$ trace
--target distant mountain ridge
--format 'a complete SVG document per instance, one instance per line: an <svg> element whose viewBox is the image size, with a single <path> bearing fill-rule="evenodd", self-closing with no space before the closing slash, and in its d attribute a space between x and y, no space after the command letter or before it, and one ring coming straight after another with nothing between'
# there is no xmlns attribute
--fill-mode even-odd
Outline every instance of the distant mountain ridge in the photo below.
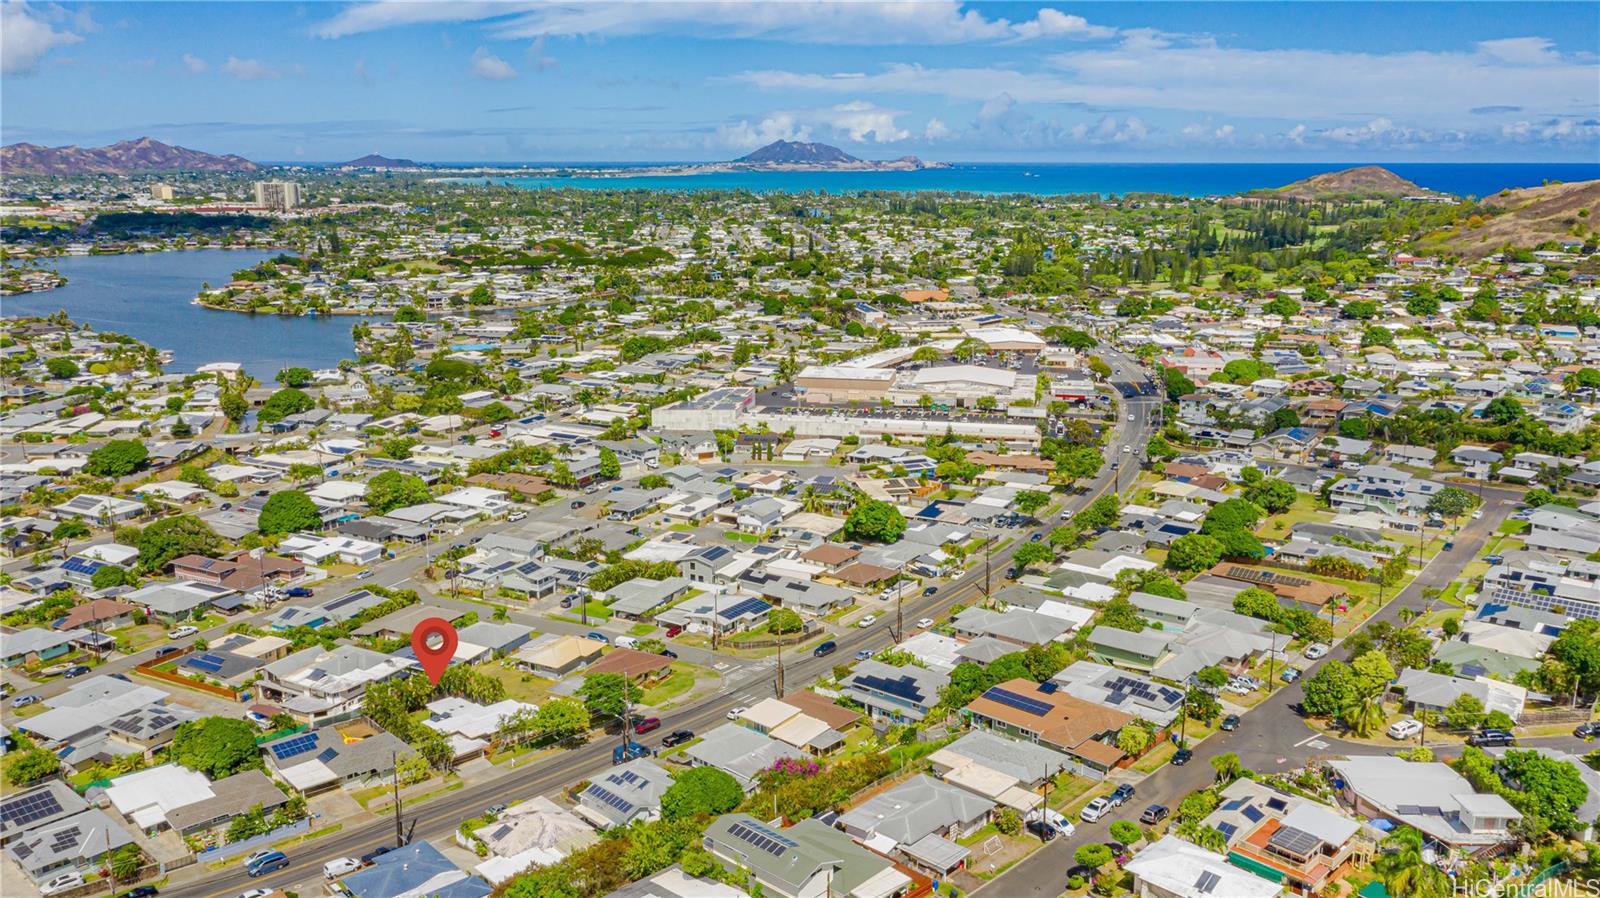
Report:
<svg viewBox="0 0 1600 898"><path fill-rule="evenodd" d="M1275 196L1311 200L1343 196L1378 196L1391 197L1437 195L1435 192L1407 180L1380 166L1373 165L1356 167L1317 175L1274 189L1252 191L1251 196Z"/></svg>
<svg viewBox="0 0 1600 898"><path fill-rule="evenodd" d="M152 172L185 171L233 172L256 171L259 165L238 155L217 155L166 144L147 136L95 148L75 146L49 147L26 143L18 143L0 147L0 170L9 175L58 175L113 174L122 175Z"/></svg>
<svg viewBox="0 0 1600 898"><path fill-rule="evenodd" d="M864 160L851 155L836 147L816 142L777 140L728 163L712 163L689 167L698 170L843 171L909 171L949 167L946 163L924 161L915 156L906 156L890 160Z"/></svg>
<svg viewBox="0 0 1600 898"><path fill-rule="evenodd" d="M408 159L398 159L386 157L378 154L368 154L359 158L333 166L340 169L360 169L364 168L375 169L405 168L410 169L422 167L418 162Z"/></svg>
<svg viewBox="0 0 1600 898"><path fill-rule="evenodd" d="M821 143L778 140L735 160L736 163L755 164L821 164L854 163L862 161L834 146Z"/></svg>

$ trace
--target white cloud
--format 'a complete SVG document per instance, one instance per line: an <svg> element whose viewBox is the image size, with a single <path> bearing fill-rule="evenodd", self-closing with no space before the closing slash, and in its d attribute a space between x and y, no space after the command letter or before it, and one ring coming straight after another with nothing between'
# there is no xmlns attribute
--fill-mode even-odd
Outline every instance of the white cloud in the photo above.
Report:
<svg viewBox="0 0 1600 898"><path fill-rule="evenodd" d="M39 62L49 51L57 47L80 43L83 39L79 34L65 30L57 30L23 0L5 0L0 6L0 73L15 75L31 74L36 70ZM70 24L82 30L94 30L92 19L78 15Z"/></svg>
<svg viewBox="0 0 1600 898"><path fill-rule="evenodd" d="M488 52L485 47L479 46L471 56L470 69L475 76L482 79L496 81L510 80L516 77L518 73L512 66L503 59Z"/></svg>
<svg viewBox="0 0 1600 898"><path fill-rule="evenodd" d="M1523 65L1544 65L1560 62L1560 54L1553 49L1554 43L1546 38L1538 37L1519 37L1479 42L1477 46L1482 53L1508 63Z"/></svg>
<svg viewBox="0 0 1600 898"><path fill-rule="evenodd" d="M903 110L887 109L864 100L853 101L821 108L769 112L758 121L743 120L718 127L713 142L719 146L753 147L779 140L807 141L817 139L857 143L894 143L912 138L912 132L898 124L898 118L904 114ZM934 118L926 127L936 131L946 127Z"/></svg>
<svg viewBox="0 0 1600 898"><path fill-rule="evenodd" d="M1307 126L1302 123L1298 123L1288 130L1284 135L1287 140L1298 145L1303 145L1308 131Z"/></svg>
<svg viewBox="0 0 1600 898"><path fill-rule="evenodd" d="M207 71L210 67L208 61L188 53L184 53L181 58L183 63L188 70L193 73L202 73Z"/></svg>
<svg viewBox="0 0 1600 898"><path fill-rule="evenodd" d="M1580 120L1571 118L1562 118L1538 122L1521 120L1503 125L1500 132L1505 139L1518 143L1534 141L1546 142L1593 141L1600 136L1600 122L1593 119Z"/></svg>
<svg viewBox="0 0 1600 898"><path fill-rule="evenodd" d="M930 118L925 125L923 135L924 139L932 141L945 139L951 135L951 130L944 122L937 118Z"/></svg>
<svg viewBox="0 0 1600 898"><path fill-rule="evenodd" d="M1212 42L1127 32L1116 46L1059 53L1045 57L1045 67L1035 71L1006 67L941 68L895 62L873 73L760 70L735 73L730 79L762 88L876 95L934 95L953 101L983 102L1002 93L1024 103L1075 103L1095 107L1279 118L1294 121L1310 115L1347 120L1355 109L1438 128L1454 128L1481 106L1524 106L1534 97L1569 108L1600 109L1600 83L1591 54L1567 54L1530 66L1536 50L1529 41L1462 52L1367 53L1292 49L1268 50L1222 47Z"/></svg>
<svg viewBox="0 0 1600 898"><path fill-rule="evenodd" d="M255 59L243 59L230 55L219 69L224 73L241 80L276 80L282 78L285 74L284 70ZM290 70L297 73L297 67Z"/></svg>
<svg viewBox="0 0 1600 898"><path fill-rule="evenodd" d="M762 2L728 2L724 0L682 0L678 2L483 2L436 3L384 0L375 3L352 5L313 29L321 37L335 38L375 30L421 24L485 22L497 36L507 38L662 35L678 35L709 39L761 38L801 43L869 45L896 44L934 44L1060 38L1101 38L1113 35L1115 30L1051 8L1040 9L1032 19L1015 22L1002 18L990 18L956 0L766 0Z"/></svg>

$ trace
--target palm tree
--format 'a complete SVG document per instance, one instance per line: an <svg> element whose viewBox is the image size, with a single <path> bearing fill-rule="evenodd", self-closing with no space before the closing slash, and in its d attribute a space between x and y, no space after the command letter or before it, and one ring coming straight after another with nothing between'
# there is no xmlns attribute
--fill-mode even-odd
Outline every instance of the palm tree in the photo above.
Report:
<svg viewBox="0 0 1600 898"><path fill-rule="evenodd" d="M1446 874L1423 858L1423 838L1420 832L1411 827L1401 827L1383 840L1384 851L1375 860L1373 866L1380 876L1388 893L1395 898L1446 898L1454 891Z"/></svg>
<svg viewBox="0 0 1600 898"><path fill-rule="evenodd" d="M1199 847L1220 854L1224 853L1227 849L1227 837L1219 829L1209 826L1201 826L1194 843Z"/></svg>
<svg viewBox="0 0 1600 898"><path fill-rule="evenodd" d="M1363 738L1370 737L1382 726L1386 718L1382 703L1381 693L1356 698L1340 712L1341 719L1347 728L1356 735Z"/></svg>
<svg viewBox="0 0 1600 898"><path fill-rule="evenodd" d="M1230 752L1212 758L1210 762L1216 772L1216 779L1225 784L1231 783L1240 776L1243 768L1240 759L1236 753Z"/></svg>

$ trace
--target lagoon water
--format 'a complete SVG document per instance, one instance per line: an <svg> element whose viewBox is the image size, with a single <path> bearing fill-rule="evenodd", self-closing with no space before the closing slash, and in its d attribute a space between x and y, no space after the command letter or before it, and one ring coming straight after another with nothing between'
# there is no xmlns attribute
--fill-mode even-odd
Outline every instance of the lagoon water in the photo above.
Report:
<svg viewBox="0 0 1600 898"><path fill-rule="evenodd" d="M740 189L762 192L959 191L988 194L1119 194L1149 192L1189 196L1205 196L1281 186L1316 174L1348 168L1357 163L1308 163L1030 164L958 163L949 168L907 172L729 172L676 176L652 175L608 178L544 176L495 178L494 182L529 188L571 187L618 190L639 189L670 191ZM1506 188L1538 186L1548 180L1575 181L1600 178L1600 163L1382 163L1389 170L1424 187L1457 195L1485 197ZM617 165L618 170L641 167Z"/></svg>
<svg viewBox="0 0 1600 898"><path fill-rule="evenodd" d="M191 301L203 283L217 285L229 282L231 274L277 254L269 251L208 249L123 255L62 257L42 263L68 277L68 284L55 290L0 298L0 315L47 315L64 309L71 318L95 329L122 333L173 353L175 359L165 370L186 374L209 362L239 362L258 379L269 382L281 368L292 366L313 368L330 367L347 358L356 357L350 330L361 316L284 317L212 310L193 305Z"/></svg>

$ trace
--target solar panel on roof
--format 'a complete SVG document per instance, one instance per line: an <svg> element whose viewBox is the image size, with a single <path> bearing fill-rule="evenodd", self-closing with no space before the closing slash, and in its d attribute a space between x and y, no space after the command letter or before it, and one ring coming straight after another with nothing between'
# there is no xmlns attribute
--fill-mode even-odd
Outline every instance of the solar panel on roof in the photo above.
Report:
<svg viewBox="0 0 1600 898"><path fill-rule="evenodd" d="M1286 809L1287 805L1283 799L1277 798L1271 798L1265 803L1268 809L1281 812Z"/></svg>
<svg viewBox="0 0 1600 898"><path fill-rule="evenodd" d="M1247 805L1242 808L1241 813L1246 819L1253 823L1258 822L1264 818L1264 813L1252 805Z"/></svg>
<svg viewBox="0 0 1600 898"><path fill-rule="evenodd" d="M1220 832L1230 841L1237 832L1237 826L1231 823L1221 823L1215 828Z"/></svg>
<svg viewBox="0 0 1600 898"><path fill-rule="evenodd" d="M1209 871L1204 871L1197 880L1195 884L1195 889L1202 893L1209 893L1220 883L1220 877L1216 873Z"/></svg>
<svg viewBox="0 0 1600 898"><path fill-rule="evenodd" d="M633 803L622 797L611 792L598 784L592 784L584 791L601 802L615 809L624 815L631 814L635 807Z"/></svg>
<svg viewBox="0 0 1600 898"><path fill-rule="evenodd" d="M1315 851L1320 843L1318 838L1309 833L1294 827L1285 826L1278 829L1268 840L1270 844L1302 857L1308 856Z"/></svg>
<svg viewBox="0 0 1600 898"><path fill-rule="evenodd" d="M91 575L107 565L101 562L93 561L75 556L62 563L61 567L65 570L70 572Z"/></svg>
<svg viewBox="0 0 1600 898"><path fill-rule="evenodd" d="M198 657L192 657L185 660L185 666L194 668L214 673L219 672L224 660L214 655L203 655Z"/></svg>
<svg viewBox="0 0 1600 898"><path fill-rule="evenodd" d="M0 826L23 826L27 824L61 812L62 808L56 795L46 789L25 795L0 803Z"/></svg>
<svg viewBox="0 0 1600 898"><path fill-rule="evenodd" d="M871 675L863 675L851 679L852 684L915 702L921 701L923 694L915 679L908 675L892 679Z"/></svg>
<svg viewBox="0 0 1600 898"><path fill-rule="evenodd" d="M323 611L332 611L354 602L359 601L371 595L367 590L361 590L335 600L323 606Z"/></svg>
<svg viewBox="0 0 1600 898"><path fill-rule="evenodd" d="M732 620L747 614L758 614L771 608L770 604L762 600L751 598L740 601L730 608L722 609L717 613L725 619Z"/></svg>
<svg viewBox="0 0 1600 898"><path fill-rule="evenodd" d="M1036 716L1043 716L1050 711L1051 705L1047 703L1011 692L999 687L992 687L984 693L983 697L1017 709Z"/></svg>
<svg viewBox="0 0 1600 898"><path fill-rule="evenodd" d="M272 744L270 748L276 758L281 760L301 754L315 749L319 741L315 734L303 734L278 743Z"/></svg>
<svg viewBox="0 0 1600 898"><path fill-rule="evenodd" d="M1220 810L1228 811L1235 810L1242 806L1246 801L1243 799L1233 799L1223 804Z"/></svg>
<svg viewBox="0 0 1600 898"><path fill-rule="evenodd" d="M325 763L332 760L338 756L338 750L332 746L324 749L316 755L316 760Z"/></svg>

